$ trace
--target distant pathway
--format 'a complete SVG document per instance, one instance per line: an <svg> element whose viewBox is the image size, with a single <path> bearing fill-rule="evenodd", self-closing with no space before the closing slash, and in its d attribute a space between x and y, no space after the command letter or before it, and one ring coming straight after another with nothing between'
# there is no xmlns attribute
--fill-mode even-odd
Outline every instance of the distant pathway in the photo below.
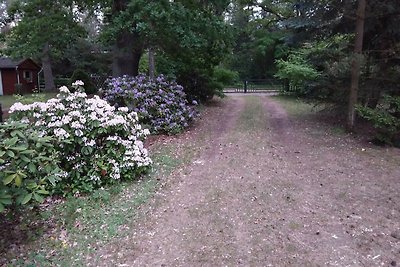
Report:
<svg viewBox="0 0 400 267"><path fill-rule="evenodd" d="M324 128L305 120L296 120L289 118L285 110L279 103L267 96L244 96L234 95L209 108L211 116L200 123L197 136L187 142L195 142L201 151L199 157L171 178L173 184L159 193L157 206L144 215L136 227L137 231L121 240L117 240L99 251L103 260L87 264L110 266L400 266L400 173L398 152L369 147L364 151L359 143L347 136L332 135Z"/></svg>

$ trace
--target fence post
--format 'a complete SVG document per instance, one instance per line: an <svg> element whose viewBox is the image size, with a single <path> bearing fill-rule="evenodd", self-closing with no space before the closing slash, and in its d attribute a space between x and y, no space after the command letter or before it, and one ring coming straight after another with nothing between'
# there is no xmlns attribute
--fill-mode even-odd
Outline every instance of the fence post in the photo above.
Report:
<svg viewBox="0 0 400 267"><path fill-rule="evenodd" d="M247 83L248 83L246 79L244 82L244 93L247 93Z"/></svg>

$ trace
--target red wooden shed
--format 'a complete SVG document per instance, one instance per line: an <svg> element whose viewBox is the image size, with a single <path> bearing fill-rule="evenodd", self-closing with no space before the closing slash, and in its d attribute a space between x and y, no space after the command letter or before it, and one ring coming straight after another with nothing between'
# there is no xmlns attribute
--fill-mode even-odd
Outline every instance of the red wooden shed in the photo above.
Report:
<svg viewBox="0 0 400 267"><path fill-rule="evenodd" d="M11 95L17 93L31 93L34 88L38 88L38 74L41 68L39 65L35 63L32 59L14 60L10 58L4 57L0 57L0 95Z"/></svg>

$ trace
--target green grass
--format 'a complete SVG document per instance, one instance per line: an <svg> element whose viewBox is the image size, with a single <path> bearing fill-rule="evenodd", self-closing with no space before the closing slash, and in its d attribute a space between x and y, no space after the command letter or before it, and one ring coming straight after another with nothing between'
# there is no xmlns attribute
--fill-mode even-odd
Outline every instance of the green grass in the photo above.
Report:
<svg viewBox="0 0 400 267"><path fill-rule="evenodd" d="M27 94L21 97L20 95L6 95L0 96L0 102L2 106L3 109L7 109L17 102L21 102L25 104L29 104L38 101L45 101L49 99L54 97L58 93L54 92L49 92L51 93L28 94Z"/></svg>
<svg viewBox="0 0 400 267"><path fill-rule="evenodd" d="M260 129L260 125L265 125L266 121L266 119L263 106L262 105L260 98L256 96L247 96L245 97L246 101L244 110L241 114L238 121L238 126L241 130L246 131L253 131L256 129Z"/></svg>
<svg viewBox="0 0 400 267"><path fill-rule="evenodd" d="M25 255L12 255L13 251L9 251L6 256L11 261L12 265L33 266L84 266L86 258L105 244L115 239L126 236L127 232L132 231L133 223L139 216L137 209L151 198L158 188L162 177L169 175L180 166L191 161L193 156L193 151L188 144L179 155L175 153L177 149L175 144L157 146L152 156L154 164L151 171L139 181L119 183L104 189L100 189L87 196L79 197L70 197L50 210L40 212L36 220L41 221L53 222L56 226L49 234L43 235L44 230L40 228L40 233L32 233L36 237L27 243Z"/></svg>
<svg viewBox="0 0 400 267"><path fill-rule="evenodd" d="M313 113L317 112L319 109L312 104L304 102L304 101L295 97L287 96L283 96L277 95L279 96L273 96L273 99L277 100L285 109L288 113L290 116L295 117Z"/></svg>

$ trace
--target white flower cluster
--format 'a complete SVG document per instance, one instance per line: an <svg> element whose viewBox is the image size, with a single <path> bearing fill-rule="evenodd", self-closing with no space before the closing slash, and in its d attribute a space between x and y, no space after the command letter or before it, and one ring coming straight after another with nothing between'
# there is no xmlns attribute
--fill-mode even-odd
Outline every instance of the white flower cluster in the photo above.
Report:
<svg viewBox="0 0 400 267"><path fill-rule="evenodd" d="M73 83L72 84L73 87L84 86L84 82L80 80L78 80Z"/></svg>
<svg viewBox="0 0 400 267"><path fill-rule="evenodd" d="M60 151L66 166L70 166L70 170L66 167L65 171L69 173L79 172L81 176L87 176L88 180L101 184L101 180L109 178L116 180L121 179L125 174L133 178L137 169L149 166L152 162L148 155L148 151L144 148L142 140L149 134L149 130L143 129L138 123L138 117L135 112L131 112L126 108L120 108L116 109L105 101L96 96L87 99L87 95L79 90L73 93L64 85L55 99L51 99L44 103L38 102L28 105L16 103L10 108L11 117L15 119L28 119L33 126L38 128L48 135L55 136L60 142ZM82 81L77 81L72 85L76 87L83 86ZM95 161L101 161L103 168ZM108 168L105 172L104 168Z"/></svg>

